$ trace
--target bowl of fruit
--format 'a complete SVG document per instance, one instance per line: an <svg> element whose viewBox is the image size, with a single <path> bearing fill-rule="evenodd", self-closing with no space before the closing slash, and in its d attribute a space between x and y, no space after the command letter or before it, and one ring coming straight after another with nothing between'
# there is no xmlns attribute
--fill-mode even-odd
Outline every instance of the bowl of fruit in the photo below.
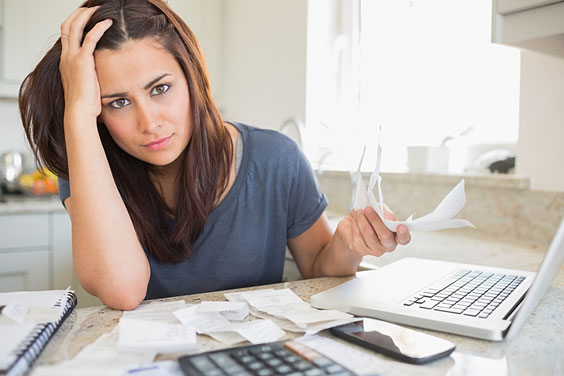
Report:
<svg viewBox="0 0 564 376"><path fill-rule="evenodd" d="M24 191L33 195L43 196L44 195L53 195L58 193L58 185L57 176L48 169L44 168L30 173L21 174L19 178L19 184Z"/></svg>

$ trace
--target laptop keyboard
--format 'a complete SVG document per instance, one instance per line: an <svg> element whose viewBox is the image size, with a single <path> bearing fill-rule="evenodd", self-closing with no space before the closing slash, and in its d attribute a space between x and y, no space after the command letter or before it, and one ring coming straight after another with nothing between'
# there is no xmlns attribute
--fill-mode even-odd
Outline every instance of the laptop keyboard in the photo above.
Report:
<svg viewBox="0 0 564 376"><path fill-rule="evenodd" d="M212 376L226 375L249 376L264 376L279 375L296 376L300 375L313 376L323 375L342 376L351 376L356 375L340 365L316 352L308 347L296 341L281 341L272 343L231 348L201 354L179 357L179 364L184 374L197 376L201 375Z"/></svg>
<svg viewBox="0 0 564 376"><path fill-rule="evenodd" d="M457 271L418 294L412 297L403 303L406 306L418 307L422 309L427 309L482 318L487 318L520 284L526 278L521 276L466 270L457 270Z"/></svg>

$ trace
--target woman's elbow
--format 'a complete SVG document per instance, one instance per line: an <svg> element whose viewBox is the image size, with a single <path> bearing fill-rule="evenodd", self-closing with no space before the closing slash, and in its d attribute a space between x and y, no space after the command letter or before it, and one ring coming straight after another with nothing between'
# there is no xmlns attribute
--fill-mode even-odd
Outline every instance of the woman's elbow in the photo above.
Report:
<svg viewBox="0 0 564 376"><path fill-rule="evenodd" d="M95 283L89 283L86 281L80 281L84 289L89 293L99 298L102 302L104 304L110 308L118 310L133 310L144 300L146 295L148 282L143 280L128 284L120 283L109 283L101 284L99 280Z"/></svg>
<svg viewBox="0 0 564 376"><path fill-rule="evenodd" d="M118 310L132 310L138 307L140 303L144 300L146 294L146 290L142 291L139 289L134 289L120 288L112 291L108 291L104 293L97 294L98 298L107 306L110 308Z"/></svg>

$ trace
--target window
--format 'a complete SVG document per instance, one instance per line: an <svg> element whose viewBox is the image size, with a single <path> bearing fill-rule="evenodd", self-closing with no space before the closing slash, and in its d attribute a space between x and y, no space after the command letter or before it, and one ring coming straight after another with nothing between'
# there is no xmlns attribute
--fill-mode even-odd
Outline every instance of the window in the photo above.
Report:
<svg viewBox="0 0 564 376"><path fill-rule="evenodd" d="M457 138L447 143L450 147L450 172L463 172L470 162L471 152L486 144L494 144L511 149L517 141L519 107L519 52L513 48L492 44L490 40L491 26L491 1L456 0L310 0L308 11L308 70L305 149L316 167L324 169L355 170L360 158L363 145L367 144L368 158L362 169L372 170L380 126L383 151L382 171L407 171L407 147L414 145L439 146L448 135Z"/></svg>

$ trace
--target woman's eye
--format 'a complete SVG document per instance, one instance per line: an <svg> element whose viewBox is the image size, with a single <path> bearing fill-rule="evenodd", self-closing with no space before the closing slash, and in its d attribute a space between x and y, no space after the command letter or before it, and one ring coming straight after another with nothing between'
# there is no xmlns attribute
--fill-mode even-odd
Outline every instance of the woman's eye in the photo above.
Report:
<svg viewBox="0 0 564 376"><path fill-rule="evenodd" d="M160 95L166 92L170 87L170 85L168 84L161 84L154 87L151 92L151 95Z"/></svg>
<svg viewBox="0 0 564 376"><path fill-rule="evenodd" d="M118 109L126 106L130 104L129 100L128 100L124 98L120 98L120 99L115 100L110 103L111 107Z"/></svg>

